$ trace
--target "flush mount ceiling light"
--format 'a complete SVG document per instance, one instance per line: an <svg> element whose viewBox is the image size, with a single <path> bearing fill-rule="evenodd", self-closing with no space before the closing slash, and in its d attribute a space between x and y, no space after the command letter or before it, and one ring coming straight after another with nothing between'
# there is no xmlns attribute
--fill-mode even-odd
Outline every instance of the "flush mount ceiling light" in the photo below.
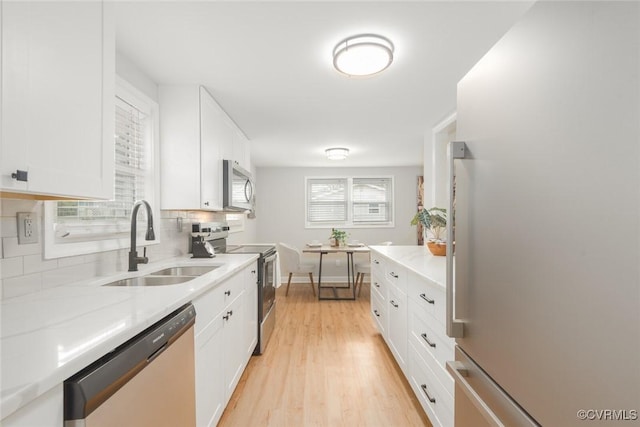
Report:
<svg viewBox="0 0 640 427"><path fill-rule="evenodd" d="M388 38L374 34L361 34L346 38L336 45L333 52L333 63L335 68L340 72L349 76L369 76L380 72L386 69L393 62L394 45Z"/></svg>
<svg viewBox="0 0 640 427"><path fill-rule="evenodd" d="M346 148L330 148L325 150L326 155L329 160L343 160L348 156L349 152L350 151Z"/></svg>

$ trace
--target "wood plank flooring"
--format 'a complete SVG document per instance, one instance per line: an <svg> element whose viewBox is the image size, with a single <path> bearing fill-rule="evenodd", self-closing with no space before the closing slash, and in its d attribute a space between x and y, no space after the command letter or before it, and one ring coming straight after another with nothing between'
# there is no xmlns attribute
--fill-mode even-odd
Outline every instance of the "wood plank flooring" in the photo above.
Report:
<svg viewBox="0 0 640 427"><path fill-rule="evenodd" d="M431 426L427 418L374 324L369 312L369 284L364 284L361 295L356 301L319 301L313 297L309 284L292 284L288 297L284 295L285 285L277 290L277 326L264 355L252 357L219 423L221 427L257 426Z"/></svg>

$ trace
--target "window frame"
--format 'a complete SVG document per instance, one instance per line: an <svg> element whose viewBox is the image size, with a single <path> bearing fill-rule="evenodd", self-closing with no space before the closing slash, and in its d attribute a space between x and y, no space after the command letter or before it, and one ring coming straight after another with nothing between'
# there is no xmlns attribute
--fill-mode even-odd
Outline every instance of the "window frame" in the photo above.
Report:
<svg viewBox="0 0 640 427"><path fill-rule="evenodd" d="M304 183L305 191L304 189L305 199L304 203L305 219L305 229L316 229L337 228L348 229L395 228L395 179L393 175L365 175L361 176L355 175L330 175L326 176L305 176ZM353 218L353 207L354 203L353 196L353 183L354 179L390 179L391 203L389 211L390 216L389 221L382 223L354 223ZM313 222L309 221L309 181L312 180L347 180L346 192L347 220L343 222Z"/></svg>
<svg viewBox="0 0 640 427"><path fill-rule="evenodd" d="M142 111L148 114L150 122L148 128L151 145L145 184L145 198L151 206L155 221L155 229L159 229L160 214L159 205L160 196L159 153L159 107L157 102L117 75L114 97L118 97ZM130 248L130 227L118 232L117 238L113 238L90 240L79 240L62 243L56 241L55 229L57 206L57 201L45 201L43 211L44 216L43 221L44 235L43 239L44 249L44 259L50 259ZM152 241L146 241L144 237L145 231L144 227L138 227L137 243L139 247L161 243L159 234L156 230L156 239ZM100 224L95 224L97 230L92 236L96 236L113 233L108 231L108 227L115 228L113 223L100 230ZM114 168L114 186L116 173ZM115 104L114 106L114 121L115 119ZM139 214L144 211L144 209L140 209Z"/></svg>

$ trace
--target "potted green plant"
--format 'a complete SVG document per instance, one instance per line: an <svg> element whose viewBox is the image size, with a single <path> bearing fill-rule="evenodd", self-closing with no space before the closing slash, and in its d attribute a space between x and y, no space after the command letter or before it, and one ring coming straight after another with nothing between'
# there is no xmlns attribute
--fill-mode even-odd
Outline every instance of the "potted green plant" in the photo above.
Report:
<svg viewBox="0 0 640 427"><path fill-rule="evenodd" d="M343 247L346 243L347 236L348 236L346 231L344 231L334 228L332 228L330 238L331 242L331 246L337 247L338 246L343 245Z"/></svg>
<svg viewBox="0 0 640 427"><path fill-rule="evenodd" d="M423 208L417 212L411 221L412 225L422 224L423 228L425 231L425 240L428 247L433 255L442 256L446 255L446 239L445 237L447 221L447 211L443 208L433 207L428 209Z"/></svg>

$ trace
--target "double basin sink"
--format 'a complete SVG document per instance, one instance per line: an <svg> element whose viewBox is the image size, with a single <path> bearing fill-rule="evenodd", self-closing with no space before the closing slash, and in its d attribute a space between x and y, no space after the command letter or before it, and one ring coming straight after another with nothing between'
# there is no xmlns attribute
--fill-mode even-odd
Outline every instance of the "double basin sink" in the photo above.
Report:
<svg viewBox="0 0 640 427"><path fill-rule="evenodd" d="M143 276L123 279L108 283L102 286L159 286L179 284L192 280L219 267L220 266L177 266L163 269Z"/></svg>

